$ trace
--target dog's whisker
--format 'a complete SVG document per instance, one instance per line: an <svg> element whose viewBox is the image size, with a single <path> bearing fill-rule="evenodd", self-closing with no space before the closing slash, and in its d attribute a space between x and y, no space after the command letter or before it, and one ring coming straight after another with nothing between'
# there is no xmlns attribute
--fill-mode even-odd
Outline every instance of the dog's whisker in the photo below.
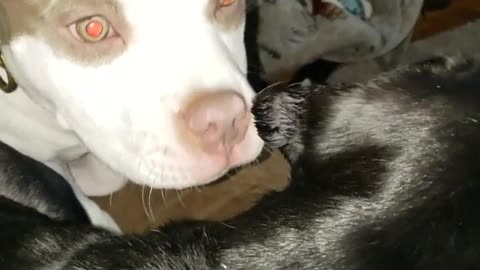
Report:
<svg viewBox="0 0 480 270"><path fill-rule="evenodd" d="M288 81L279 81L274 83L273 83L260 90L260 92L266 90L270 89L276 86L288 83Z"/></svg>
<svg viewBox="0 0 480 270"><path fill-rule="evenodd" d="M180 191L176 190L176 192L178 199L180 203L183 208L186 208L185 205L182 200L182 195L181 197Z"/></svg>
<svg viewBox="0 0 480 270"><path fill-rule="evenodd" d="M109 200L109 206L111 209L113 202L113 193L114 192L110 193Z"/></svg>
<svg viewBox="0 0 480 270"><path fill-rule="evenodd" d="M154 221L157 219L155 219L155 215L154 215L151 201L153 189L153 187L150 187L150 189L148 197L148 204L150 216L153 222Z"/></svg>
<svg viewBox="0 0 480 270"><path fill-rule="evenodd" d="M164 205L165 206L167 205L166 196L166 191L163 189L160 190L160 191Z"/></svg>
<svg viewBox="0 0 480 270"><path fill-rule="evenodd" d="M150 178L153 178L152 184L150 186L150 190L149 190L147 202L148 206L148 214L149 212L148 219L149 217L150 222L155 221L155 217L153 211L151 200L152 199L153 187L154 186L157 179L154 174L155 168L156 167L152 164L151 164L148 175L149 175Z"/></svg>
<svg viewBox="0 0 480 270"><path fill-rule="evenodd" d="M166 196L165 192L167 192L163 189L160 190L160 191L164 205L165 206L167 205ZM162 166L161 171L161 179L163 179L164 175L165 166ZM164 153L165 155L165 152Z"/></svg>
<svg viewBox="0 0 480 270"><path fill-rule="evenodd" d="M142 204L144 212L147 218L150 218L147 209L145 201L145 185L143 185L142 188L141 192Z"/></svg>
<svg viewBox="0 0 480 270"><path fill-rule="evenodd" d="M300 82L295 82L297 83L292 83L287 86L290 87L300 86L304 83Z"/></svg>

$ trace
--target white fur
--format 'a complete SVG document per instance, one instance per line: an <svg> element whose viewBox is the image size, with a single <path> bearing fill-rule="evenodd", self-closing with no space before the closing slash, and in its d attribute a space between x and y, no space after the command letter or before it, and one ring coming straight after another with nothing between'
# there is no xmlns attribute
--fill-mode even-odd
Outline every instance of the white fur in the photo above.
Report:
<svg viewBox="0 0 480 270"><path fill-rule="evenodd" d="M13 94L0 96L0 139L29 156L55 167L71 166L71 173L78 178L96 176L82 190L90 195L105 195L120 188L128 178L137 183L158 188L183 188L207 183L213 181L231 167L250 162L258 156L263 145L252 122L245 139L234 151L232 158L235 162L229 166L201 152L185 146L174 131L175 115L184 104L186 97L199 89L214 91L233 89L242 95L250 106L253 92L246 80L246 57L243 42L243 26L231 32L223 32L208 20L205 11L209 0L179 1L118 0L133 31L125 52L111 63L98 66L85 66L60 55L38 37L27 35L15 39L8 45L3 45L2 50L8 66L21 88ZM77 161L86 155L92 155L87 162Z"/></svg>

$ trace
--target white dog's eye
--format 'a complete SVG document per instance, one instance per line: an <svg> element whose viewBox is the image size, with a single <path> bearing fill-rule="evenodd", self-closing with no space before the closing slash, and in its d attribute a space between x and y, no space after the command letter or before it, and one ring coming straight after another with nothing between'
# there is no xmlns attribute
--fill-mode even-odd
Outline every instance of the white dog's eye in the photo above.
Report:
<svg viewBox="0 0 480 270"><path fill-rule="evenodd" d="M79 38L83 41L88 42L99 42L104 40L107 38L111 37L117 33L115 31L111 25L104 17L100 16L95 16L93 17L85 18L80 20L76 22L71 26L71 30L74 35Z"/></svg>

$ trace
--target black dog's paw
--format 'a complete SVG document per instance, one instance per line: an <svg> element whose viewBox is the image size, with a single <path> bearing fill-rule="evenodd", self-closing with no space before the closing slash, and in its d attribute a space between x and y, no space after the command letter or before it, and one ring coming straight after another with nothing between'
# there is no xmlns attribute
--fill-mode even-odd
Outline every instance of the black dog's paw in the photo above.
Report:
<svg viewBox="0 0 480 270"><path fill-rule="evenodd" d="M278 85L264 90L257 94L252 111L255 116L257 129L261 138L270 146L274 148L280 149L287 159L293 162L296 158L303 150L302 134L305 129L306 120L309 112L308 107L308 98L313 89L309 87L282 85Z"/></svg>
<svg viewBox="0 0 480 270"><path fill-rule="evenodd" d="M252 111L255 116L256 124L259 134L266 143L275 148L280 148L286 145L293 139L298 136L301 129L301 121L302 115L306 113L305 98L304 93L292 91L288 86L279 85L262 91L256 97Z"/></svg>

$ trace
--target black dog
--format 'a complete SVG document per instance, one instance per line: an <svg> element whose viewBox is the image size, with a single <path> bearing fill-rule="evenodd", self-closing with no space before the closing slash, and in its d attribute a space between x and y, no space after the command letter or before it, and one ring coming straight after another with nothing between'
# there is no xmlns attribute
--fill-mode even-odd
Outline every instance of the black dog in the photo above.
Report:
<svg viewBox="0 0 480 270"><path fill-rule="evenodd" d="M292 183L285 191L267 196L254 209L224 224L204 222L185 222L173 224L146 235L115 235L89 226L75 201L67 200L74 195L67 188L57 191L67 195L60 200L51 189L41 187L57 178L8 148L2 148L0 187L3 196L0 202L0 269L24 270L51 269L346 269L374 270L379 269L480 269L480 216L475 209L480 205L480 103L480 58L467 59L458 57L437 59L397 69L365 84L334 87L271 89L259 94L254 108L260 133L267 142L280 149L292 164ZM43 192L32 193L33 187Z"/></svg>

